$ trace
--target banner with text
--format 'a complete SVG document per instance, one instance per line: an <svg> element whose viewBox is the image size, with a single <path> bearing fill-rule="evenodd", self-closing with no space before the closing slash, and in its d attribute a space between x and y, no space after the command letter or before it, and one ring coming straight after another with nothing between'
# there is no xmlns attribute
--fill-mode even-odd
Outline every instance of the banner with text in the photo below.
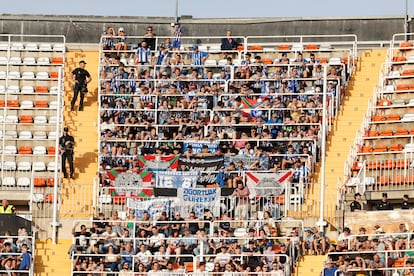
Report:
<svg viewBox="0 0 414 276"><path fill-rule="evenodd" d="M224 165L227 167L232 161L235 165L236 164L240 161L242 161L245 167L249 167L257 161L259 161L260 166L265 170L269 169L269 156L265 154L264 154L259 157L252 157L240 155L229 156L225 156L224 159Z"/></svg>
<svg viewBox="0 0 414 276"><path fill-rule="evenodd" d="M217 175L219 169L223 166L224 162L222 157L211 156L203 157L197 157L187 158L182 155L179 159L179 165L180 167L184 165L187 167L188 171L193 171L201 173L198 178L197 184L206 186L204 185L215 184Z"/></svg>
<svg viewBox="0 0 414 276"><path fill-rule="evenodd" d="M199 176L199 172L195 171L165 171L163 172L158 172L156 177L156 187L159 188L187 188L196 187L197 181Z"/></svg>
<svg viewBox="0 0 414 276"><path fill-rule="evenodd" d="M213 210L220 202L220 189L216 188L179 188L177 191L177 196L179 200L182 205L192 209L196 214L196 216L202 216L204 209L208 209Z"/></svg>
<svg viewBox="0 0 414 276"><path fill-rule="evenodd" d="M165 213L169 214L170 203L170 199L159 199L143 200L139 200L132 198L128 197L127 200L127 204L126 202L127 207L134 210L135 217L139 219L143 216L143 211L148 211L150 217L153 218L157 219L162 212L167 212Z"/></svg>
<svg viewBox="0 0 414 276"><path fill-rule="evenodd" d="M212 153L216 152L219 145L219 142L217 141L195 141L197 142L187 141L189 142L184 142L183 147L184 147L184 151L186 151L188 146L191 145L194 153L198 153L202 151L204 145L206 145L208 146L208 150Z"/></svg>

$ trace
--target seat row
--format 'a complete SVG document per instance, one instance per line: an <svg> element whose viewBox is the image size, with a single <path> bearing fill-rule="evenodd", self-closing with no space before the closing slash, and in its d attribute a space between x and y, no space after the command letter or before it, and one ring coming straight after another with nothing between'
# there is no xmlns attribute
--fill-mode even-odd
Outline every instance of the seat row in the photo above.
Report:
<svg viewBox="0 0 414 276"><path fill-rule="evenodd" d="M395 152L414 152L414 144L410 143L409 143L404 146L401 144L393 144L388 147L387 145L380 144L374 145L376 146L366 145L362 146L359 152L360 153L376 153Z"/></svg>
<svg viewBox="0 0 414 276"><path fill-rule="evenodd" d="M6 51L10 49L12 51L45 51L45 52L49 51L64 52L65 50L65 44L61 43L57 43L53 44L49 43L30 43L13 42L9 44L8 42L0 42L0 51Z"/></svg>
<svg viewBox="0 0 414 276"><path fill-rule="evenodd" d="M377 107L384 107L403 106L414 106L414 99L406 99L408 100L402 99L392 99L394 100L388 99L379 99L377 103Z"/></svg>
<svg viewBox="0 0 414 276"><path fill-rule="evenodd" d="M372 121L374 123L389 121L394 121L409 122L414 121L414 114L410 113L406 113L408 114L403 114L402 116L398 114L390 114L386 116L384 115L377 115L373 116Z"/></svg>
<svg viewBox="0 0 414 276"><path fill-rule="evenodd" d="M18 72L20 71L10 71L8 72L4 71L0 71L0 79L18 79L31 80L36 79L41 80L58 79L59 75L60 74L56 71L51 72L41 71L37 72L36 74L32 71Z"/></svg>
<svg viewBox="0 0 414 276"><path fill-rule="evenodd" d="M414 135L414 128L409 131L409 130L405 128L401 128L394 131L389 129L385 129L380 131L373 129L375 130L368 130L366 131L364 136L367 137L386 137L403 136Z"/></svg>
<svg viewBox="0 0 414 276"><path fill-rule="evenodd" d="M15 146L11 145L7 145L4 147L3 154L15 155L13 154L27 154L40 155L44 155L48 154L50 155L54 155L56 154L56 150L55 146L49 146L46 150L46 146L36 146L33 148L30 146L24 145L26 146L21 146L18 148Z"/></svg>
<svg viewBox="0 0 414 276"><path fill-rule="evenodd" d="M52 64L53 65L61 65L65 62L64 61L63 57L51 57L53 58L45 57L38 57L37 59L34 57L25 57L24 56L23 61L21 57L12 57L8 58L4 56L0 56L0 65L48 65Z"/></svg>
<svg viewBox="0 0 414 276"><path fill-rule="evenodd" d="M59 90L57 86L51 86L50 88L47 86L38 86L32 87L34 86L27 85L20 87L16 85L10 85L8 86L0 85L0 94L6 94L4 93L11 94L18 94L20 93L25 94L29 94L40 93L38 94L44 93L44 94L48 93L53 94L57 94Z"/></svg>
<svg viewBox="0 0 414 276"><path fill-rule="evenodd" d="M12 130L6 130L4 134L2 130L0 130L0 138L8 139L12 139L31 140L29 139L38 140L46 140L44 139L52 140L56 139L56 132L54 131L49 132L48 136L45 131L35 131L33 134L32 131L27 130L16 132L18 131Z"/></svg>
<svg viewBox="0 0 414 276"><path fill-rule="evenodd" d="M49 162L46 166L46 163L42 161L35 161L32 163L24 161L18 163L17 165L15 161L5 161L2 163L0 163L0 169L4 171L27 171L42 172L46 171L53 172L55 171L56 163L54 162Z"/></svg>
<svg viewBox="0 0 414 276"><path fill-rule="evenodd" d="M46 116L42 115L38 115L33 118L33 116L29 115L24 115L20 116L20 121L18 116L16 115L5 115L7 116L0 115L0 123L6 123L15 124L19 123L36 124L56 124L57 122L57 117L55 116L50 116L49 119Z"/></svg>
<svg viewBox="0 0 414 276"><path fill-rule="evenodd" d="M7 176L2 179L4 180L0 182L2 186L13 187L29 188L30 187L32 182L34 187L53 187L54 185L54 179L50 178L36 177L31 180L29 177L18 177L16 182L16 177Z"/></svg>
<svg viewBox="0 0 414 276"><path fill-rule="evenodd" d="M48 101L39 100L34 102L30 100L23 100L20 102L17 100L7 100L7 102L3 100L0 100L0 108L4 107L11 108L29 109L36 108L40 108L57 109L58 107L58 102L56 101L52 101L48 102Z"/></svg>

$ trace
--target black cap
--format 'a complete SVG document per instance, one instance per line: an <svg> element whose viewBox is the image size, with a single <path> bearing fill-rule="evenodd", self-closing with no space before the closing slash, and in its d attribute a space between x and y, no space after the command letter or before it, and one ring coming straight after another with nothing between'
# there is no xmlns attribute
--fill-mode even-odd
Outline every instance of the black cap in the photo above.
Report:
<svg viewBox="0 0 414 276"><path fill-rule="evenodd" d="M388 196L387 193L382 193L382 197L387 197Z"/></svg>
<svg viewBox="0 0 414 276"><path fill-rule="evenodd" d="M79 63L79 64L83 63L84 64L88 64L83 60L82 59Z"/></svg>
<svg viewBox="0 0 414 276"><path fill-rule="evenodd" d="M66 132L70 131L69 130L68 127L64 127L63 131L64 130Z"/></svg>
<svg viewBox="0 0 414 276"><path fill-rule="evenodd" d="M354 197L360 196L362 195L358 192L359 193L355 193Z"/></svg>

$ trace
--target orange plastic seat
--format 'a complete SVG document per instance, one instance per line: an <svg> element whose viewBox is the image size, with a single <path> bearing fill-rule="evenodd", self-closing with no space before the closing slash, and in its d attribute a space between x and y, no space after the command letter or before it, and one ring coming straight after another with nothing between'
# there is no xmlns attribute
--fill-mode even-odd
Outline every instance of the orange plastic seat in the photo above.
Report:
<svg viewBox="0 0 414 276"><path fill-rule="evenodd" d="M7 107L19 107L19 102L16 100L8 100L7 103Z"/></svg>
<svg viewBox="0 0 414 276"><path fill-rule="evenodd" d="M308 51L312 51L317 50L319 49L319 45L315 44L308 44L305 46L305 50Z"/></svg>
<svg viewBox="0 0 414 276"><path fill-rule="evenodd" d="M378 121L376 122L381 121L385 121L386 119L386 117L382 115L376 115L373 117L373 121Z"/></svg>
<svg viewBox="0 0 414 276"><path fill-rule="evenodd" d="M44 202L47 203L52 203L54 202L53 195L54 194L49 193L45 195L45 199Z"/></svg>
<svg viewBox="0 0 414 276"><path fill-rule="evenodd" d="M405 62L406 61L406 57L404 56L395 56L397 57L393 57L393 62Z"/></svg>
<svg viewBox="0 0 414 276"><path fill-rule="evenodd" d="M367 146L362 146L361 151L363 153L368 153L373 152L373 147L369 145L365 145Z"/></svg>
<svg viewBox="0 0 414 276"><path fill-rule="evenodd" d="M387 117L387 121L399 121L401 119L399 114L389 114Z"/></svg>
<svg viewBox="0 0 414 276"><path fill-rule="evenodd" d="M50 78L55 79L57 79L59 76L57 71L50 72L50 76L49 74Z"/></svg>
<svg viewBox="0 0 414 276"><path fill-rule="evenodd" d="M20 146L18 152L18 154L32 154L32 148L29 146Z"/></svg>
<svg viewBox="0 0 414 276"><path fill-rule="evenodd" d="M410 135L414 135L414 129L413 127L410 131Z"/></svg>
<svg viewBox="0 0 414 276"><path fill-rule="evenodd" d="M355 161L357 162L354 162L351 168L352 171L359 171L362 167L363 162L362 164L362 162Z"/></svg>
<svg viewBox="0 0 414 276"><path fill-rule="evenodd" d="M55 178L51 177L47 179L47 186L50 187L54 187L54 179Z"/></svg>
<svg viewBox="0 0 414 276"><path fill-rule="evenodd" d="M395 185L399 184L403 184L405 181L405 180L404 176L398 175L396 175L391 178L390 183Z"/></svg>
<svg viewBox="0 0 414 276"><path fill-rule="evenodd" d="M34 187L45 187L46 185L45 179L40 177L36 177L33 179Z"/></svg>
<svg viewBox="0 0 414 276"><path fill-rule="evenodd" d="M238 51L243 51L244 49L244 45L238 45L236 49Z"/></svg>
<svg viewBox="0 0 414 276"><path fill-rule="evenodd" d="M393 169L395 167L396 161L394 160L385 160L380 166L380 168L385 169Z"/></svg>
<svg viewBox="0 0 414 276"><path fill-rule="evenodd" d="M263 46L259 45L253 45L249 47L249 50L258 51L262 51L263 50Z"/></svg>
<svg viewBox="0 0 414 276"><path fill-rule="evenodd" d="M399 169L408 167L410 165L410 161L405 159L400 159L396 161L395 168L398 168Z"/></svg>
<svg viewBox="0 0 414 276"><path fill-rule="evenodd" d="M414 89L414 83L413 83L409 85L409 89L412 90Z"/></svg>
<svg viewBox="0 0 414 276"><path fill-rule="evenodd" d="M405 69L401 74L401 76L413 76L414 74L414 69Z"/></svg>
<svg viewBox="0 0 414 276"><path fill-rule="evenodd" d="M35 108L48 108L48 102L46 101L36 101L35 104Z"/></svg>
<svg viewBox="0 0 414 276"><path fill-rule="evenodd" d="M389 151L402 151L403 149L403 145L401 144L392 144L389 149Z"/></svg>
<svg viewBox="0 0 414 276"><path fill-rule="evenodd" d="M55 155L56 154L56 150L55 146L51 146L47 148L47 151L49 155Z"/></svg>
<svg viewBox="0 0 414 276"><path fill-rule="evenodd" d="M126 203L126 196L124 195L117 195L112 198L112 202L115 204L122 205Z"/></svg>
<svg viewBox="0 0 414 276"><path fill-rule="evenodd" d="M291 47L289 44L280 44L279 46L278 44L277 50L280 51L290 51Z"/></svg>
<svg viewBox="0 0 414 276"><path fill-rule="evenodd" d="M409 134L407 133L409 133L407 129L403 128L399 129L397 129L395 133L396 136L407 135Z"/></svg>
<svg viewBox="0 0 414 276"><path fill-rule="evenodd" d="M328 58L324 57L320 57L316 58L316 60L323 64L329 63L328 62Z"/></svg>
<svg viewBox="0 0 414 276"><path fill-rule="evenodd" d="M405 179L405 183L410 184L414 184L414 175L407 175Z"/></svg>
<svg viewBox="0 0 414 276"><path fill-rule="evenodd" d="M374 137L379 135L378 131L376 130L367 130L366 132L366 136L369 137Z"/></svg>
<svg viewBox="0 0 414 276"><path fill-rule="evenodd" d="M385 145L376 145L374 151L375 152L386 152L387 150L387 146Z"/></svg>
<svg viewBox="0 0 414 276"><path fill-rule="evenodd" d="M381 99L377 102L377 106L388 106L392 105L392 104L391 100L387 99Z"/></svg>
<svg viewBox="0 0 414 276"><path fill-rule="evenodd" d="M393 135L393 131L391 130L383 130L380 132L380 136L392 136Z"/></svg>
<svg viewBox="0 0 414 276"><path fill-rule="evenodd" d="M33 117L29 115L22 115L20 118L20 123L33 123Z"/></svg>
<svg viewBox="0 0 414 276"><path fill-rule="evenodd" d="M409 90L410 88L411 87L407 84L398 84L396 88L397 91Z"/></svg>
<svg viewBox="0 0 414 276"><path fill-rule="evenodd" d="M273 63L273 61L271 59L267 58L263 58L262 60L264 64L269 65Z"/></svg>
<svg viewBox="0 0 414 276"><path fill-rule="evenodd" d="M367 167L365 167L369 170L371 170L378 169L380 167L381 163L379 160L372 160L367 163Z"/></svg>
<svg viewBox="0 0 414 276"><path fill-rule="evenodd" d="M413 43L409 41L404 41L406 42L401 42L400 45L400 51L404 51L411 50L413 47Z"/></svg>
<svg viewBox="0 0 414 276"><path fill-rule="evenodd" d="M377 180L377 184L381 185L385 185L389 184L390 180L389 176L378 176Z"/></svg>
<svg viewBox="0 0 414 276"><path fill-rule="evenodd" d="M403 258L398 258L398 260L397 258L392 266L395 267L404 267L405 263L405 259Z"/></svg>
<svg viewBox="0 0 414 276"><path fill-rule="evenodd" d="M48 87L46 86L36 86L35 91L37 93L48 93Z"/></svg>
<svg viewBox="0 0 414 276"><path fill-rule="evenodd" d="M63 57L53 57L51 60L51 64L63 64Z"/></svg>
<svg viewBox="0 0 414 276"><path fill-rule="evenodd" d="M5 107L5 101L4 100L0 100L0 107Z"/></svg>

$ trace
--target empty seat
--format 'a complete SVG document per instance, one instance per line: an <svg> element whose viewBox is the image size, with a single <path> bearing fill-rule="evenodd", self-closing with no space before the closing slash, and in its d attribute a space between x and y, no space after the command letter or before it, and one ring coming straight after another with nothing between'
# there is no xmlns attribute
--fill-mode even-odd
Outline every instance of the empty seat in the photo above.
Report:
<svg viewBox="0 0 414 276"><path fill-rule="evenodd" d="M46 185L49 187L54 187L54 182L55 182L53 177L49 177L46 182L48 183Z"/></svg>
<svg viewBox="0 0 414 276"><path fill-rule="evenodd" d="M414 114L404 114L402 118L401 119L402 122L407 122L414 121Z"/></svg>
<svg viewBox="0 0 414 276"><path fill-rule="evenodd" d="M6 87L4 85L0 85L0 94L4 94L6 91Z"/></svg>
<svg viewBox="0 0 414 276"><path fill-rule="evenodd" d="M34 89L33 86L23 86L21 89L21 93L24 94L32 94L34 93Z"/></svg>
<svg viewBox="0 0 414 276"><path fill-rule="evenodd" d="M376 145L374 151L375 152L386 152L387 150L387 146L385 145Z"/></svg>
<svg viewBox="0 0 414 276"><path fill-rule="evenodd" d="M277 50L280 51L290 51L291 47L291 45L287 44L281 44L277 46Z"/></svg>
<svg viewBox="0 0 414 276"><path fill-rule="evenodd" d="M399 114L389 114L387 117L387 121L399 121L401 119Z"/></svg>
<svg viewBox="0 0 414 276"><path fill-rule="evenodd" d="M20 131L18 135L19 139L32 139L32 132L30 131Z"/></svg>
<svg viewBox="0 0 414 276"><path fill-rule="evenodd" d="M404 51L411 50L413 46L413 43L409 41L403 41L405 42L401 42L399 46L400 51Z"/></svg>
<svg viewBox="0 0 414 276"><path fill-rule="evenodd" d="M212 59L206 59L204 65L207 66L216 66L217 64L216 60Z"/></svg>
<svg viewBox="0 0 414 276"><path fill-rule="evenodd" d="M38 49L38 45L35 43L27 43L25 46L25 50L28 51L37 51Z"/></svg>
<svg viewBox="0 0 414 276"><path fill-rule="evenodd" d="M389 176L378 176L377 180L377 184L381 185L385 185L389 184L390 180Z"/></svg>
<svg viewBox="0 0 414 276"><path fill-rule="evenodd" d="M50 64L50 61L48 57L39 57L37 60L37 64L40 65L46 65Z"/></svg>
<svg viewBox="0 0 414 276"><path fill-rule="evenodd" d="M403 159L399 159L401 160L397 160L395 166L395 168L399 168L399 169L408 167L410 164L409 160Z"/></svg>
<svg viewBox="0 0 414 276"><path fill-rule="evenodd" d="M16 139L17 137L17 132L14 130L7 130L5 133L4 137L7 139Z"/></svg>
<svg viewBox="0 0 414 276"><path fill-rule="evenodd" d="M414 175L407 175L405 179L405 183L410 184L414 184Z"/></svg>
<svg viewBox="0 0 414 276"><path fill-rule="evenodd" d="M33 117L30 115L22 115L20 118L20 123L33 123Z"/></svg>
<svg viewBox="0 0 414 276"><path fill-rule="evenodd" d="M8 50L9 48L9 43L7 42L0 42L0 50L3 51Z"/></svg>
<svg viewBox="0 0 414 276"><path fill-rule="evenodd" d="M13 161L5 161L3 164L3 165L2 169L8 171L15 171L16 169L16 163Z"/></svg>
<svg viewBox="0 0 414 276"><path fill-rule="evenodd" d="M54 172L56 167L57 163L52 161L53 162L49 162L47 166L47 171L52 172ZM59 167L56 168L59 170Z"/></svg>
<svg viewBox="0 0 414 276"><path fill-rule="evenodd" d="M51 62L51 64L63 64L63 57L52 57ZM123 63L126 64L126 63L127 62Z"/></svg>
<svg viewBox="0 0 414 276"><path fill-rule="evenodd" d="M9 79L17 79L21 78L21 75L19 71L9 71L7 76L8 76Z"/></svg>
<svg viewBox="0 0 414 276"><path fill-rule="evenodd" d="M380 132L380 136L392 136L393 135L393 131L391 130L383 130Z"/></svg>
<svg viewBox="0 0 414 276"><path fill-rule="evenodd" d="M33 135L33 139L47 139L46 132L44 131L35 131Z"/></svg>
<svg viewBox="0 0 414 276"><path fill-rule="evenodd" d="M37 79L49 79L49 75L48 72L41 71L37 73L36 76Z"/></svg>
<svg viewBox="0 0 414 276"><path fill-rule="evenodd" d="M37 162L33 162L33 171L46 171L46 166L44 162L36 161Z"/></svg>
<svg viewBox="0 0 414 276"><path fill-rule="evenodd" d="M30 187L30 178L26 177L19 177L17 181L17 186L20 187Z"/></svg>
<svg viewBox="0 0 414 276"><path fill-rule="evenodd" d="M405 177L401 175L394 175L392 178L391 176L390 183L395 185L399 184L403 184L405 181Z"/></svg>
<svg viewBox="0 0 414 276"><path fill-rule="evenodd" d="M49 155L55 155L56 154L56 150L55 146L52 146L48 147L47 151Z"/></svg>
<svg viewBox="0 0 414 276"><path fill-rule="evenodd" d="M20 146L19 149L18 153L21 154L32 154L33 152L32 153L32 148L29 146Z"/></svg>
<svg viewBox="0 0 414 276"><path fill-rule="evenodd" d="M17 154L17 150L16 146L10 145L6 145L4 148L3 153L5 154L14 155L12 154Z"/></svg>
<svg viewBox="0 0 414 276"><path fill-rule="evenodd" d="M3 56L0 56L0 65L5 65L9 62L8 61L7 57Z"/></svg>
<svg viewBox="0 0 414 276"><path fill-rule="evenodd" d="M403 149L403 148L402 144L392 144L389 149L389 151L402 151Z"/></svg>
<svg viewBox="0 0 414 276"><path fill-rule="evenodd" d="M46 101L36 101L35 104L35 108L48 108L48 102Z"/></svg>
<svg viewBox="0 0 414 276"><path fill-rule="evenodd" d="M46 86L36 86L36 93L48 93L48 87Z"/></svg>
<svg viewBox="0 0 414 276"><path fill-rule="evenodd" d="M33 183L34 187L45 187L46 185L45 179L41 177L36 177L33 179Z"/></svg>
<svg viewBox="0 0 414 276"><path fill-rule="evenodd" d="M366 167L368 170L372 170L377 169L380 167L381 163L379 160L372 160L368 162Z"/></svg>
<svg viewBox="0 0 414 276"><path fill-rule="evenodd" d="M392 104L394 105L392 106L401 106L405 105L405 100L403 99L394 99Z"/></svg>
<svg viewBox="0 0 414 276"><path fill-rule="evenodd" d="M16 124L18 123L18 119L17 115L7 115L5 119L6 124L7 123L11 123Z"/></svg>
<svg viewBox="0 0 414 276"><path fill-rule="evenodd" d="M221 66L225 66L227 64L227 60L225 59L221 59L218 61L218 65Z"/></svg>
<svg viewBox="0 0 414 276"><path fill-rule="evenodd" d="M10 177L8 176L9 177L4 177L2 183L3 187L4 186L14 187L16 183L15 184L15 179L14 177Z"/></svg>
<svg viewBox="0 0 414 276"><path fill-rule="evenodd" d="M330 65L341 65L341 59L338 57L332 57L334 58L330 58L328 62L329 64Z"/></svg>
<svg viewBox="0 0 414 276"><path fill-rule="evenodd" d="M392 101L388 99L381 99L377 102L377 106L388 106L392 105Z"/></svg>
<svg viewBox="0 0 414 276"><path fill-rule="evenodd" d="M59 90L57 86L53 86L51 87L50 88L50 93L53 94L57 94Z"/></svg>
<svg viewBox="0 0 414 276"><path fill-rule="evenodd" d="M54 72L50 72L50 78L55 79L59 78L59 73L56 71L52 71Z"/></svg>
<svg viewBox="0 0 414 276"><path fill-rule="evenodd" d="M30 171L31 169L31 164L30 162L22 161L23 162L19 162L17 168L18 171Z"/></svg>
<svg viewBox="0 0 414 276"><path fill-rule="evenodd" d="M396 161L394 160L385 160L380 166L380 168L385 169L393 169L395 167Z"/></svg>
<svg viewBox="0 0 414 276"><path fill-rule="evenodd" d="M405 145L403 151L406 152L414 152L414 143L409 143Z"/></svg>
<svg viewBox="0 0 414 276"><path fill-rule="evenodd" d="M49 43L42 43L40 44L39 45L39 50L42 51L52 51L52 45Z"/></svg>
<svg viewBox="0 0 414 276"><path fill-rule="evenodd" d="M13 42L11 45L11 50L19 51L24 50L24 44L20 42Z"/></svg>
<svg viewBox="0 0 414 276"><path fill-rule="evenodd" d="M46 147L44 146L35 146L33 152L34 155L45 155L46 153Z"/></svg>
<svg viewBox="0 0 414 276"><path fill-rule="evenodd" d="M408 103L406 104L409 106L414 106L414 99L410 99Z"/></svg>
<svg viewBox="0 0 414 276"><path fill-rule="evenodd" d="M34 123L37 124L45 124L47 123L47 119L46 116L40 115L36 116L34 119Z"/></svg>
<svg viewBox="0 0 414 276"><path fill-rule="evenodd" d="M56 124L57 122L57 117L55 116L50 116L49 120L49 124Z"/></svg>
<svg viewBox="0 0 414 276"><path fill-rule="evenodd" d="M319 46L316 44L308 44L305 46L305 50L308 51L314 51L319 49Z"/></svg>
<svg viewBox="0 0 414 276"><path fill-rule="evenodd" d="M61 43L57 43L53 45L53 50L58 52L62 52L65 51L65 44Z"/></svg>
<svg viewBox="0 0 414 276"><path fill-rule="evenodd" d="M57 109L58 107L58 102L56 101L51 101L49 104L49 108L52 109Z"/></svg>
<svg viewBox="0 0 414 276"><path fill-rule="evenodd" d="M0 79L6 79L7 73L4 71L0 71Z"/></svg>
<svg viewBox="0 0 414 276"><path fill-rule="evenodd" d="M36 63L36 59L33 57L25 57L23 60L23 64L26 65L35 65Z"/></svg>
<svg viewBox="0 0 414 276"><path fill-rule="evenodd" d="M405 69L401 74L401 76L413 76L414 74L414 69Z"/></svg>
<svg viewBox="0 0 414 276"><path fill-rule="evenodd" d="M366 146L362 146L361 151L363 153L369 153L373 151L373 147L369 145L364 145Z"/></svg>
<svg viewBox="0 0 414 276"><path fill-rule="evenodd" d="M21 102L20 107L26 109L34 108L33 107L33 101L29 100L25 100Z"/></svg>
<svg viewBox="0 0 414 276"><path fill-rule="evenodd" d="M386 117L382 115L376 115L373 117L373 121L377 122L380 121L385 121L386 119Z"/></svg>
<svg viewBox="0 0 414 276"><path fill-rule="evenodd" d="M11 85L7 87L7 89L6 93L11 94L16 94L20 92L20 90L19 86Z"/></svg>
<svg viewBox="0 0 414 276"><path fill-rule="evenodd" d="M396 88L397 91L400 91L409 90L409 85L407 84L398 84Z"/></svg>
<svg viewBox="0 0 414 276"><path fill-rule="evenodd" d="M51 140L55 140L57 138L57 134L56 131L50 131L48 135L48 139Z"/></svg>
<svg viewBox="0 0 414 276"><path fill-rule="evenodd" d="M35 76L34 72L30 71L26 71L22 73L22 79L34 79L35 77Z"/></svg>
<svg viewBox="0 0 414 276"><path fill-rule="evenodd" d="M379 135L378 131L376 130L368 130L366 134L366 136L370 137L374 137Z"/></svg>
<svg viewBox="0 0 414 276"><path fill-rule="evenodd" d="M18 65L22 63L21 57L10 57L9 62L9 64L14 65Z"/></svg>

